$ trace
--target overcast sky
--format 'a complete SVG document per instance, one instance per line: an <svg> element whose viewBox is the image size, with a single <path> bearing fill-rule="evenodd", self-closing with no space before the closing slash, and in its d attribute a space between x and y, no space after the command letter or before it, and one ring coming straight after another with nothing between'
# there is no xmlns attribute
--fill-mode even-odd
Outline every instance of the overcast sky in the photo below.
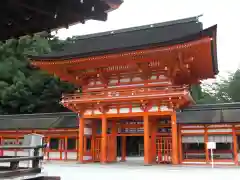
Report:
<svg viewBox="0 0 240 180"><path fill-rule="evenodd" d="M71 36L88 34L124 28L156 23L199 15L204 14L200 19L203 23L205 28L213 25L218 24L217 42L218 56L220 75L225 75L226 72L235 71L240 65L240 59L239 55L240 49L240 0L168 0L124 0L124 2L120 8L110 13L106 22L92 21L88 21L84 24L79 24L69 27L69 29L62 29L58 31L58 36L63 39Z"/></svg>

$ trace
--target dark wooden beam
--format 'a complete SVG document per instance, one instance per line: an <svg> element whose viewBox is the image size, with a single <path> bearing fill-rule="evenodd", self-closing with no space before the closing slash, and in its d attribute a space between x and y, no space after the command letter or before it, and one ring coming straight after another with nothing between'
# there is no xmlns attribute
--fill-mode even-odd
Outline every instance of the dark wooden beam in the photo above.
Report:
<svg viewBox="0 0 240 180"><path fill-rule="evenodd" d="M14 1L15 5L17 5L27 9L43 15L48 16L54 18L55 14L56 13L50 12L48 12L44 10L40 9L36 7L34 7L24 3L20 3L19 1Z"/></svg>

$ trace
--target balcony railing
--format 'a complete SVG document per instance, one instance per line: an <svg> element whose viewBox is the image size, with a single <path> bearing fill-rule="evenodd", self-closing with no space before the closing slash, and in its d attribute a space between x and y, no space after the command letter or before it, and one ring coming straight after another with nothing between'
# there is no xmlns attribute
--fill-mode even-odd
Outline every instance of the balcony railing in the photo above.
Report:
<svg viewBox="0 0 240 180"><path fill-rule="evenodd" d="M152 99L161 98L166 99L177 98L181 99L183 97L187 95L189 95L188 87L186 86L181 86L183 87L177 86L173 86L169 87L151 87L135 88L129 89L101 91L91 92L78 93L74 94L69 94L63 95L62 99L62 103L82 103L99 102L103 102L124 101Z"/></svg>

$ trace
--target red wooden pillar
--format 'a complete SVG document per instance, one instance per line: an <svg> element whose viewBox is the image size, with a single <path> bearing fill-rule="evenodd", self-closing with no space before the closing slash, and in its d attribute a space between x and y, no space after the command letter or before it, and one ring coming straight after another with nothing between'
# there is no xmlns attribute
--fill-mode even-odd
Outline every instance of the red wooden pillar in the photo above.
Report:
<svg viewBox="0 0 240 180"><path fill-rule="evenodd" d="M232 133L233 131L232 135L233 139L233 152L235 165L238 165L238 146L237 139L236 130L234 126L233 125Z"/></svg>
<svg viewBox="0 0 240 180"><path fill-rule="evenodd" d="M178 128L178 142L179 156L179 163L181 164L183 159L182 144L182 136L181 129L181 125L179 125Z"/></svg>
<svg viewBox="0 0 240 180"><path fill-rule="evenodd" d="M107 163L107 137L108 139L107 134L107 119L104 113L102 116L102 132L101 147L101 163Z"/></svg>
<svg viewBox="0 0 240 180"><path fill-rule="evenodd" d="M78 144L78 160L80 163L84 163L84 157L83 159L84 153L84 128L85 124L84 119L83 117L79 117L79 136L78 141L79 139Z"/></svg>
<svg viewBox="0 0 240 180"><path fill-rule="evenodd" d="M147 112L145 112L143 117L144 123L144 164L146 165L150 165L151 163L150 145L150 140L149 135L150 137L149 121L149 117Z"/></svg>
<svg viewBox="0 0 240 180"><path fill-rule="evenodd" d="M0 145L4 146L2 145L5 145L3 143L3 139L1 135L0 140ZM0 156L3 156L4 154L2 149L0 149Z"/></svg>
<svg viewBox="0 0 240 180"><path fill-rule="evenodd" d="M179 164L178 153L178 138L177 125L176 116L176 112L173 112L171 116L171 120L172 132L172 164L177 165L175 164Z"/></svg>
<svg viewBox="0 0 240 180"><path fill-rule="evenodd" d="M151 124L152 128L151 129L151 151L152 163L155 163L156 161L156 135L158 127L158 121L155 119L154 119Z"/></svg>
<svg viewBox="0 0 240 180"><path fill-rule="evenodd" d="M111 147L112 145L111 150L111 161L114 161L114 163L117 159L117 121L112 121L112 128Z"/></svg>
<svg viewBox="0 0 240 180"><path fill-rule="evenodd" d="M208 138L207 127L204 127L204 139L205 149L206 161L207 165L210 161L209 156L209 152L207 146Z"/></svg>
<svg viewBox="0 0 240 180"><path fill-rule="evenodd" d="M96 122L95 120L92 120L92 125L91 123L92 127L92 135L91 142L91 146L92 160L93 162L96 161L95 152L95 144L97 131Z"/></svg>
<svg viewBox="0 0 240 180"><path fill-rule="evenodd" d="M47 160L51 159L50 158L50 137L48 135L47 140L47 146L46 150L48 150L46 152L47 156Z"/></svg>
<svg viewBox="0 0 240 180"><path fill-rule="evenodd" d="M125 162L126 160L126 136L122 136L121 139L121 162Z"/></svg>
<svg viewBox="0 0 240 180"><path fill-rule="evenodd" d="M64 138L64 160L68 160L68 138L66 135Z"/></svg>

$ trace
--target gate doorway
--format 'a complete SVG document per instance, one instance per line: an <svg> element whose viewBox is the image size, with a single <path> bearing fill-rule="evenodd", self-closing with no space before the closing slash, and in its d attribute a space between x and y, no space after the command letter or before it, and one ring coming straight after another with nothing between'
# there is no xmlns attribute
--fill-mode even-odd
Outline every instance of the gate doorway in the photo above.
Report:
<svg viewBox="0 0 240 180"><path fill-rule="evenodd" d="M144 155L143 148L144 140L143 136L127 136L126 143L126 155L129 157L137 157L142 156Z"/></svg>
<svg viewBox="0 0 240 180"><path fill-rule="evenodd" d="M159 164L171 164L172 158L172 138L168 136L158 137L156 139L156 163Z"/></svg>

